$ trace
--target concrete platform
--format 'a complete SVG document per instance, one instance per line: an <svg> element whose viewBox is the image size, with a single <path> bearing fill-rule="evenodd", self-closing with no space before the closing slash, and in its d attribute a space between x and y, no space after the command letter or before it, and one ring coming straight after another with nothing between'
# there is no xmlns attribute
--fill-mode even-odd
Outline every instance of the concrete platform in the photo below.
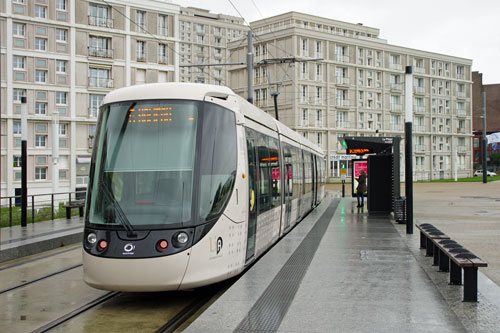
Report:
<svg viewBox="0 0 500 333"><path fill-rule="evenodd" d="M462 286L448 285L448 274L439 272L419 248L419 234L406 235L406 227L395 223L387 217L369 216L365 210L357 210L354 198L335 198L331 196L254 265L188 327L185 332L260 332L267 331L290 332L432 332L498 332L500 325L500 288L483 274L479 272L478 303L462 303Z"/></svg>
<svg viewBox="0 0 500 333"><path fill-rule="evenodd" d="M46 251L59 247L64 246L82 241L84 224L84 217L74 217L70 219L57 219L52 221L38 222L34 224L28 224L26 228L19 226L0 228L0 262L8 261Z"/></svg>

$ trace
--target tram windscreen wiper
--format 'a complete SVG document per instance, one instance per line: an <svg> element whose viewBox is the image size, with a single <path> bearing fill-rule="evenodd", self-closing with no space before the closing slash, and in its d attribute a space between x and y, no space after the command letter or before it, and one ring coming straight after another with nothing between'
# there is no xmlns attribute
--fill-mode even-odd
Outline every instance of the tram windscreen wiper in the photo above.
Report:
<svg viewBox="0 0 500 333"><path fill-rule="evenodd" d="M134 230L132 225L126 216L121 207L114 197L112 193L109 190L104 182L100 182L99 185L99 189L102 191L106 198L112 205L118 217L118 219L123 226L127 232L127 236L130 237L137 237L137 233Z"/></svg>

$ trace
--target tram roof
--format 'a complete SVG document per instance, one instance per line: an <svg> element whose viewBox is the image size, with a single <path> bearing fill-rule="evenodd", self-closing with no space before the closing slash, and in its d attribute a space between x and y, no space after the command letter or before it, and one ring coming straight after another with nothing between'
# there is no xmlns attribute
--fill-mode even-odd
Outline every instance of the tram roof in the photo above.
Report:
<svg viewBox="0 0 500 333"><path fill-rule="evenodd" d="M107 94L103 102L104 104L123 101L134 100L163 99L176 99L199 100L203 100L208 95L215 95L220 94L221 96L236 95L231 89L223 86L203 84L170 82L171 83L157 83L138 85L117 89Z"/></svg>

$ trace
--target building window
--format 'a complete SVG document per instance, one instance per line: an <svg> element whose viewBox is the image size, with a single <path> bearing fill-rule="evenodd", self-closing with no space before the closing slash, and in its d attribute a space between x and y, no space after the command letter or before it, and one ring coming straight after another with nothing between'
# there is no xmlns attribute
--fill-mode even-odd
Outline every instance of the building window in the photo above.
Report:
<svg viewBox="0 0 500 333"><path fill-rule="evenodd" d="M40 18L46 18L47 11L47 7L43 6L35 5L35 17Z"/></svg>
<svg viewBox="0 0 500 333"><path fill-rule="evenodd" d="M143 33L146 31L146 12L137 10L136 13L136 22L137 30L135 31Z"/></svg>
<svg viewBox="0 0 500 333"><path fill-rule="evenodd" d="M20 136L22 134L21 129L21 122L19 121L14 121L13 124L13 135L16 136Z"/></svg>
<svg viewBox="0 0 500 333"><path fill-rule="evenodd" d="M46 180L47 178L47 167L35 167L35 180Z"/></svg>
<svg viewBox="0 0 500 333"><path fill-rule="evenodd" d="M159 44L158 53L159 51L158 58L158 62L163 64L167 64L168 62L167 52L168 49L166 44Z"/></svg>
<svg viewBox="0 0 500 333"><path fill-rule="evenodd" d="M40 83L46 83L47 71L43 70L36 70L35 73L35 82Z"/></svg>
<svg viewBox="0 0 500 333"><path fill-rule="evenodd" d="M25 24L19 23L15 23L14 21L13 26L13 35L16 37L24 37L25 35Z"/></svg>
<svg viewBox="0 0 500 333"><path fill-rule="evenodd" d="M18 56L14 55L13 58L13 68L19 70L24 70L25 68L25 57L23 56Z"/></svg>
<svg viewBox="0 0 500 333"><path fill-rule="evenodd" d="M68 63L64 60L56 60L56 72L59 73L66 73L66 63Z"/></svg>
<svg viewBox="0 0 500 333"><path fill-rule="evenodd" d="M56 92L56 105L67 105L67 93L65 92Z"/></svg>
<svg viewBox="0 0 500 333"><path fill-rule="evenodd" d="M308 126L309 124L309 118L308 109L304 109L306 108L302 109L302 126Z"/></svg>
<svg viewBox="0 0 500 333"><path fill-rule="evenodd" d="M39 51L46 51L47 39L43 38L35 38L35 49Z"/></svg>
<svg viewBox="0 0 500 333"><path fill-rule="evenodd" d="M112 88L111 71L111 69L109 68L93 67L89 67L89 86L91 87L106 88Z"/></svg>
<svg viewBox="0 0 500 333"><path fill-rule="evenodd" d="M65 29L56 29L56 41L59 42L67 42L67 30Z"/></svg>
<svg viewBox="0 0 500 333"><path fill-rule="evenodd" d="M146 42L144 41L137 41L136 44L136 55L137 61L145 61L146 59Z"/></svg>
<svg viewBox="0 0 500 333"><path fill-rule="evenodd" d="M65 11L67 10L67 5L66 0L56 0L56 10Z"/></svg>
<svg viewBox="0 0 500 333"><path fill-rule="evenodd" d="M13 166L14 168L19 167L21 167L21 155L13 155Z"/></svg>
<svg viewBox="0 0 500 333"><path fill-rule="evenodd" d="M47 109L47 103L40 102L36 102L35 105L35 114L38 115L46 115Z"/></svg>
<svg viewBox="0 0 500 333"><path fill-rule="evenodd" d="M47 139L47 135L36 134L35 137L35 147L38 148L44 148L46 147Z"/></svg>
<svg viewBox="0 0 500 333"><path fill-rule="evenodd" d="M111 7L93 4L89 4L89 25L104 27L113 28L113 23L111 17Z"/></svg>
<svg viewBox="0 0 500 333"><path fill-rule="evenodd" d="M13 102L21 103L21 97L25 97L26 95L26 90L24 89L13 89Z"/></svg>
<svg viewBox="0 0 500 333"><path fill-rule="evenodd" d="M92 117L96 118L98 115L98 111L100 106L101 106L105 95L101 95L91 94L89 96L89 116Z"/></svg>
<svg viewBox="0 0 500 333"><path fill-rule="evenodd" d="M168 16L164 15L159 15L158 20L158 34L161 35L166 36L168 33L167 26L168 28Z"/></svg>
<svg viewBox="0 0 500 333"><path fill-rule="evenodd" d="M59 136L66 136L67 134L67 124L59 124Z"/></svg>

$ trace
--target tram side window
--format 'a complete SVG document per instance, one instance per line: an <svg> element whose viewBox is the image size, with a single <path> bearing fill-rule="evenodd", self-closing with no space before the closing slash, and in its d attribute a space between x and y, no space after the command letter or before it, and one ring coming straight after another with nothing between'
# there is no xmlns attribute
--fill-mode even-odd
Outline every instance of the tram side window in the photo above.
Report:
<svg viewBox="0 0 500 333"><path fill-rule="evenodd" d="M257 144L259 164L259 179L258 183L259 189L259 213L264 212L272 208L271 181L271 174L269 168L269 162L268 162L270 158L269 154L267 138L265 135L259 133L258 138Z"/></svg>
<svg viewBox="0 0 500 333"><path fill-rule="evenodd" d="M284 156L283 157L284 161L283 170L283 177L285 188L285 196L293 197L294 193L293 182L293 172L294 170L292 154L290 145L286 144L283 144L284 148L283 149Z"/></svg>
<svg viewBox="0 0 500 333"><path fill-rule="evenodd" d="M279 145L278 140L268 136L269 146L269 154L270 158L269 161L269 167L271 174L271 184L272 204L272 208L277 207L281 205L281 183L280 166Z"/></svg>
<svg viewBox="0 0 500 333"><path fill-rule="evenodd" d="M304 158L305 178L305 193L310 193L312 190L312 169L311 154L308 152L304 152Z"/></svg>
<svg viewBox="0 0 500 333"><path fill-rule="evenodd" d="M293 172L293 177L295 185L296 183L295 189L293 195L293 199L297 199L302 191L303 185L303 174L301 161L300 157L301 155L301 151L297 148L293 147L292 150Z"/></svg>

